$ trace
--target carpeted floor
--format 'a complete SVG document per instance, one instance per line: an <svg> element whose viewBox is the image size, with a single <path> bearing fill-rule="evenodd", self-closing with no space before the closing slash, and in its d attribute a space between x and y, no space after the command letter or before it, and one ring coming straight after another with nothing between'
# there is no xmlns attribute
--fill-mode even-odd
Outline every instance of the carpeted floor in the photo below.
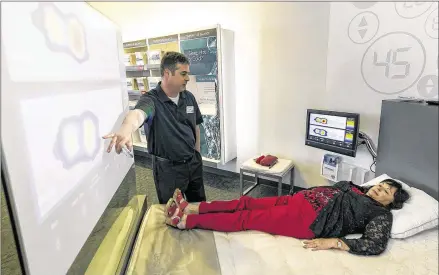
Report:
<svg viewBox="0 0 439 275"><path fill-rule="evenodd" d="M239 176L237 175L232 177L215 174L214 173L204 172L204 179L207 201L218 200L230 200L239 198ZM146 194L147 196L148 207L153 204L158 204L158 201L155 188L152 171L151 160L148 158L136 156L136 178L138 193ZM275 187L264 185L259 185L248 194L248 196L257 197L277 196L277 188ZM251 186L252 182L244 182L244 189ZM288 194L288 190L283 190L284 195Z"/></svg>
<svg viewBox="0 0 439 275"><path fill-rule="evenodd" d="M150 158L140 156L136 155L135 162L135 169L130 170L98 222L70 268L68 274L84 274L84 273L102 241L122 210L128 203L131 198L136 195L147 195L147 208L154 204L158 204L151 166L151 162ZM1 190L1 199L2 205L1 218L1 258L2 262L1 271L2 274L20 275L22 272L18 260L17 249L12 232L12 228L8 213L3 190ZM217 200L229 200L239 198L239 176L225 176L212 173L205 171L203 175L207 199L208 201ZM260 185L251 191L247 196L258 197L277 196L277 188L266 185ZM251 186L252 182L245 182L244 189ZM288 194L288 190L283 190L283 194Z"/></svg>

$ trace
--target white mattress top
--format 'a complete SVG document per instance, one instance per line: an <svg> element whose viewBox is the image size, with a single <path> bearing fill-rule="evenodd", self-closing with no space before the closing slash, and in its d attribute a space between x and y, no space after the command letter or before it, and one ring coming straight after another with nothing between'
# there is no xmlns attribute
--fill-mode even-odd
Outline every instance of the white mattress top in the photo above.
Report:
<svg viewBox="0 0 439 275"><path fill-rule="evenodd" d="M247 274L258 275L320 274L324 275L333 274L357 274L377 275L432 274L438 275L438 230L434 229L406 239L391 239L385 252L378 256L360 256L337 250L313 251L303 248L300 240L292 238L271 235L259 232L249 231L234 233L228 233L214 232L215 238L222 275L243 275Z"/></svg>

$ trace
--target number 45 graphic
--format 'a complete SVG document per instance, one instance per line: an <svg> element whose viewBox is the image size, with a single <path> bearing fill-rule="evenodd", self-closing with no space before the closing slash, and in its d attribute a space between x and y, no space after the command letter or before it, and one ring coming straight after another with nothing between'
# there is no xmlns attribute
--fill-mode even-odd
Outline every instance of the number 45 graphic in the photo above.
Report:
<svg viewBox="0 0 439 275"><path fill-rule="evenodd" d="M384 66L385 68L385 75L387 78L396 79L403 79L407 77L409 75L410 71L410 63L406 61L397 61L397 57L398 53L405 52L406 52L412 48L410 47L406 47L404 48L398 48L395 50L390 49L387 53L385 62L378 62L378 56L377 52L374 52L374 58L373 62L375 66ZM390 67L392 66L405 66L405 69L404 74L395 74L391 76L390 75Z"/></svg>

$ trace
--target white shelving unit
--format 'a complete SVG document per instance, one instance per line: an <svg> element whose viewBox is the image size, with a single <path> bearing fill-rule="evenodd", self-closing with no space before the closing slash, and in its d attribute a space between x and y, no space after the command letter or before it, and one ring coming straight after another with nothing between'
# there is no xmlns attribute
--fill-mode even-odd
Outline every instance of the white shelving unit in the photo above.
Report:
<svg viewBox="0 0 439 275"><path fill-rule="evenodd" d="M197 55L191 64L191 72L197 71L201 72L192 76L199 88L195 92L188 88L195 95L197 91L199 96L203 97L203 93L208 93L208 90L203 90L202 85L198 85L201 77L209 78L210 83L214 77L215 85L216 105L210 103L211 109L203 109L208 113L201 113L206 118L203 124L204 135L202 139L204 146L202 150L203 161L205 165L215 167L219 164L224 164L236 158L237 154L236 145L236 119L234 53L234 32L223 29L219 25L211 27L158 37L132 41L124 43L124 50L138 48L145 52L149 50L154 51L160 50L164 52L172 50L181 52L190 58ZM160 64L146 64L143 65L126 66L127 78L131 75L149 77L160 77ZM133 134L134 149L145 153L147 144L141 141L139 130ZM197 58L204 58L209 59L208 67L212 66L210 72L203 71L203 66ZM201 39L207 41L205 48L196 48ZM135 107L135 101L130 99L130 108ZM129 94L136 93L130 89ZM214 55L215 63L211 62Z"/></svg>
<svg viewBox="0 0 439 275"><path fill-rule="evenodd" d="M147 77L151 75L150 66L144 64L145 60L144 58L143 64L136 65L138 64L125 65L126 75L127 79L143 77ZM148 40L144 39L123 43L124 50L124 54L132 54L138 52L146 52L147 48L147 41ZM133 133L132 137L134 150L138 151L147 152L147 142L142 141L141 134L141 129L139 129ZM133 109L135 106L139 97L140 97L142 92L146 92L146 88L145 91L130 89L128 89L129 104L129 108Z"/></svg>

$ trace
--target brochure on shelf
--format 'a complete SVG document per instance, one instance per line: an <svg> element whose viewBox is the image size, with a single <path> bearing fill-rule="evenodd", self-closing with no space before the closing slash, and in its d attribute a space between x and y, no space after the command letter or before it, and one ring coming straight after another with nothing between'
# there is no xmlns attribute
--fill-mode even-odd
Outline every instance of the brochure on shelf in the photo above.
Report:
<svg viewBox="0 0 439 275"><path fill-rule="evenodd" d="M196 30L163 36L149 38L140 42L142 48L137 48L137 41L124 43L125 52L145 52L144 67L145 74L131 74L136 77L141 89L140 76L147 77L144 81L146 91L155 88L161 79L158 71L161 60L167 51L177 51L186 55L190 61L190 80L186 88L193 93L198 103L204 121L201 127L201 153L204 158L216 163L224 164L236 157L236 141L235 103L234 44L234 35L232 31L226 30L217 25L216 27ZM128 48L131 44L136 44L136 49Z"/></svg>
<svg viewBox="0 0 439 275"><path fill-rule="evenodd" d="M136 63L134 64L139 65L145 65L145 53L143 52L135 52Z"/></svg>
<svg viewBox="0 0 439 275"><path fill-rule="evenodd" d="M134 88L134 82L132 78L126 78L127 88L127 90L133 90Z"/></svg>
<svg viewBox="0 0 439 275"><path fill-rule="evenodd" d="M148 85L145 85L146 83L145 84L146 80L145 82L146 79L142 77L138 78L136 78L137 86L138 90L142 91L146 91L146 86Z"/></svg>
<svg viewBox="0 0 439 275"><path fill-rule="evenodd" d="M127 66L131 66L131 55L129 54L124 54L124 65Z"/></svg>
<svg viewBox="0 0 439 275"><path fill-rule="evenodd" d="M148 60L148 64L155 65L159 65L161 61L162 55L163 57L163 52L160 50L150 50L147 52Z"/></svg>
<svg viewBox="0 0 439 275"><path fill-rule="evenodd" d="M190 80L187 85L187 90L191 92L194 96L199 106L202 115L209 115L216 116L217 114L216 84L216 80L215 76L209 75L201 76L197 76L191 75Z"/></svg>

